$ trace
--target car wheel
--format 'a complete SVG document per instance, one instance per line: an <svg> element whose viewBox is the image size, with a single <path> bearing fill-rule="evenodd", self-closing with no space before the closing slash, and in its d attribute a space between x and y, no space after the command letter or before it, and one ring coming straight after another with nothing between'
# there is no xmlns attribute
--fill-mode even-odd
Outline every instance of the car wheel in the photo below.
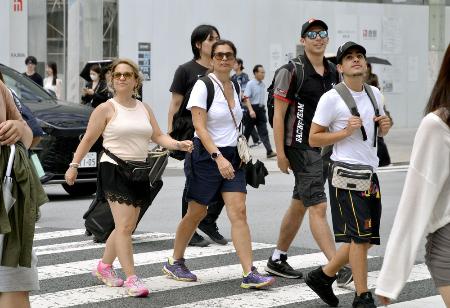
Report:
<svg viewBox="0 0 450 308"><path fill-rule="evenodd" d="M95 193L97 188L95 181L94 183L75 183L74 185L70 186L64 183L62 186L67 193L72 196L89 196Z"/></svg>

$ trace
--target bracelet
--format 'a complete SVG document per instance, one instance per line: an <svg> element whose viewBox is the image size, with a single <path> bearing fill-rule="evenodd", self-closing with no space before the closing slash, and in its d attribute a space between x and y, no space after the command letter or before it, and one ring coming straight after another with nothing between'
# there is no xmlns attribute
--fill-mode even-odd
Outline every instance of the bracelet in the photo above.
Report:
<svg viewBox="0 0 450 308"><path fill-rule="evenodd" d="M71 163L70 162L69 167L76 169L78 169L80 165L79 163Z"/></svg>

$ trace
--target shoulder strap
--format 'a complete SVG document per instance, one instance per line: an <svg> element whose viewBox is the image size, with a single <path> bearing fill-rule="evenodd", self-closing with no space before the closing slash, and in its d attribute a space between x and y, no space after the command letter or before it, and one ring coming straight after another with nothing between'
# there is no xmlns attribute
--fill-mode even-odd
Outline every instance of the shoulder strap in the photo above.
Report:
<svg viewBox="0 0 450 308"><path fill-rule="evenodd" d="M200 76L199 80L202 80L205 84L207 91L207 112L208 112L212 104L214 97L215 94L214 85L210 78L206 75L201 77Z"/></svg>
<svg viewBox="0 0 450 308"><path fill-rule="evenodd" d="M350 110L352 115L359 117L360 115L357 109L356 103L353 97L348 89L343 82L340 83L334 86L334 88L341 97L346 104ZM367 140L367 135L365 131L364 126L361 126L361 130L364 142L365 141Z"/></svg>
<svg viewBox="0 0 450 308"><path fill-rule="evenodd" d="M240 84L236 81L238 80L233 80L232 78L232 83L233 81L235 91L237 94L239 101L240 103Z"/></svg>
<svg viewBox="0 0 450 308"><path fill-rule="evenodd" d="M295 74L296 72L297 84L297 88L295 94L297 96L303 84L304 80L304 64L302 59L301 56L298 56L298 57L291 59L290 62L294 64Z"/></svg>
<svg viewBox="0 0 450 308"><path fill-rule="evenodd" d="M374 109L376 117L380 115L379 110L378 104L376 100L373 92L371 86L366 83L364 83L364 88L369 97L370 100Z"/></svg>

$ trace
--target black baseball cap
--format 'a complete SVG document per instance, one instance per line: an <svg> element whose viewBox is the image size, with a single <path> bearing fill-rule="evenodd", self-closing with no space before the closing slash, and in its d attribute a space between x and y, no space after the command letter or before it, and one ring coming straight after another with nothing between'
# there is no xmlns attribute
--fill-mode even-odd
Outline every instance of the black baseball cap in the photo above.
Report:
<svg viewBox="0 0 450 308"><path fill-rule="evenodd" d="M305 22L302 26L301 33L301 37L304 37L309 28L313 26L319 26L323 28L324 30L328 30L328 25L327 27L326 23L321 20L316 19L312 18Z"/></svg>
<svg viewBox="0 0 450 308"><path fill-rule="evenodd" d="M350 41L348 41L340 46L337 51L336 56L336 60L338 64L340 64L342 60L343 57L347 54L350 49L356 49L360 51L365 57L366 55L366 49L362 46L354 42Z"/></svg>

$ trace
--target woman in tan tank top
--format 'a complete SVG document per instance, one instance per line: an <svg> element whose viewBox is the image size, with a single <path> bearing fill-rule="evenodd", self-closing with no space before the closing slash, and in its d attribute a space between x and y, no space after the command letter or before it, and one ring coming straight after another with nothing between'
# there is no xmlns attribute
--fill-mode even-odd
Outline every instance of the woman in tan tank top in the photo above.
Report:
<svg viewBox="0 0 450 308"><path fill-rule="evenodd" d="M142 78L139 74L138 66L132 61L127 59L116 59L112 65L111 83L114 93L113 99L99 105L92 113L86 132L77 149L66 173L65 177L67 184L73 185L76 179L79 163L99 137L103 135L103 146L123 160L145 160L150 140L170 150L192 151L192 141L177 141L162 133L151 109L140 101L134 98L136 91L142 84ZM103 257L92 273L104 283L112 287L118 287L124 285L129 295L134 296L147 296L149 292L147 288L135 274L131 236L135 228L141 207L149 203L150 191L149 183L129 183L118 170L119 166L105 154L100 158L99 187L108 201L114 218L115 228L107 240ZM117 256L127 278L126 282L118 277L111 265Z"/></svg>

